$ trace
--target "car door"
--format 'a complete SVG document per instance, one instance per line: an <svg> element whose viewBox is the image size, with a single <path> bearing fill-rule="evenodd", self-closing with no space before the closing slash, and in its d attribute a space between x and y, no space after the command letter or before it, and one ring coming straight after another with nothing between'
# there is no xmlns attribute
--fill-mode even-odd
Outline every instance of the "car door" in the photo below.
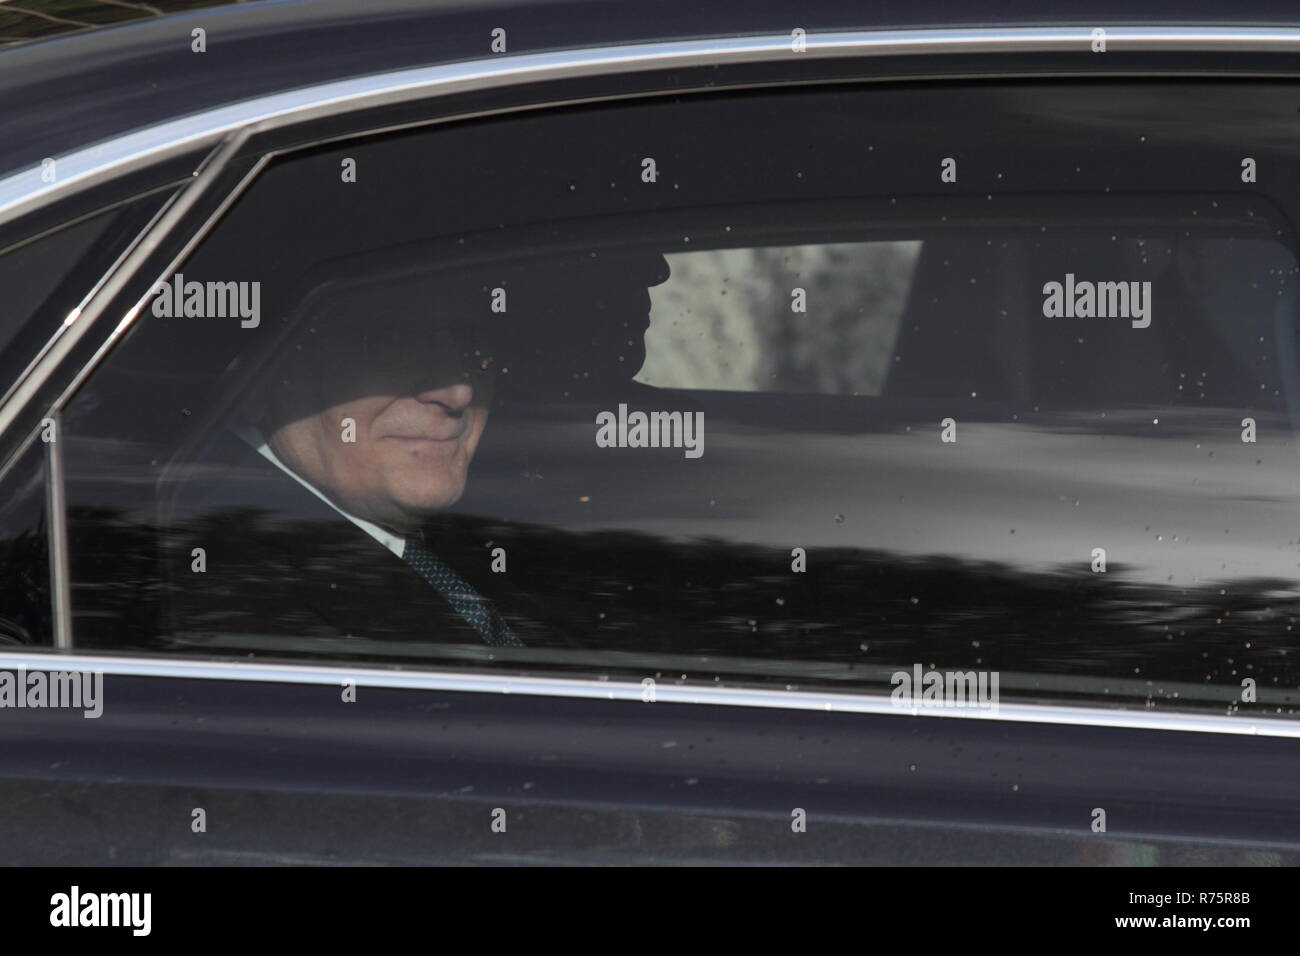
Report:
<svg viewBox="0 0 1300 956"><path fill-rule="evenodd" d="M1160 79L787 83L773 52L770 76L720 91L649 73L637 95L597 102L516 88L511 102L410 94L406 80L364 86L368 100L342 109L335 88L259 127L216 139L190 183L129 232L71 324L25 364L6 406L6 576L32 583L5 589L14 702L6 714L5 795L32 811L3 825L8 862L1276 864L1296 859L1294 587L1295 261L1291 206L1293 82ZM79 706L17 705L17 688L41 671L86 675ZM567 62L573 77L597 67L594 53Z"/></svg>

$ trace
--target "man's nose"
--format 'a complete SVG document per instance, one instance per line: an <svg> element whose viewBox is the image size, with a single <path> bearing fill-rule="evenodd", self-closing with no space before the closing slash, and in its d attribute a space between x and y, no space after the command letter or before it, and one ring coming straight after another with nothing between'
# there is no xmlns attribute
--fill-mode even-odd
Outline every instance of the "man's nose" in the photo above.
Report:
<svg viewBox="0 0 1300 956"><path fill-rule="evenodd" d="M458 414L462 412L473 402L474 390L472 384L460 382L429 387L417 392L414 397L422 403L440 405L453 414Z"/></svg>

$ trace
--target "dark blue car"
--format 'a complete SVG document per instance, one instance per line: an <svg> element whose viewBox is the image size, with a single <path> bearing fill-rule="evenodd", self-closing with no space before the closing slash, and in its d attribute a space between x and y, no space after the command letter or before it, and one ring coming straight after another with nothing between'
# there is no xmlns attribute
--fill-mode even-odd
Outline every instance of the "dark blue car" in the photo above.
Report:
<svg viewBox="0 0 1300 956"><path fill-rule="evenodd" d="M1300 18L1285 4L1246 17L1227 3L1053 13L1038 6L683 4L334 2L63 4L0 7L0 801L0 864L589 863L1280 865L1300 859L1300 329L1300 77Z"/></svg>

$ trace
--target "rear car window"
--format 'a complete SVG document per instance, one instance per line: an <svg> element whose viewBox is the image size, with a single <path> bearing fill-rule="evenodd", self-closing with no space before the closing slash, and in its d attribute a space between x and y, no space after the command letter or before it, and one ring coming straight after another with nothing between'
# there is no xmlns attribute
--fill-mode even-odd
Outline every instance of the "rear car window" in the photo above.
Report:
<svg viewBox="0 0 1300 956"><path fill-rule="evenodd" d="M166 199L164 190L83 217L42 233L13 241L0 252L0 287L4 292L4 303L0 310L0 377L11 385L32 362ZM53 645L46 489L47 441L57 440L57 429L49 419L42 423L39 439L0 472L0 646L13 645L29 648Z"/></svg>
<svg viewBox="0 0 1300 956"><path fill-rule="evenodd" d="M1286 84L1107 82L800 90L570 109L368 138L277 159L155 296L125 340L66 410L66 459L75 643L110 652L374 664L890 693L933 672L969 674L1010 700L1292 715L1300 679L1294 648L1300 561L1294 202L1296 87Z"/></svg>

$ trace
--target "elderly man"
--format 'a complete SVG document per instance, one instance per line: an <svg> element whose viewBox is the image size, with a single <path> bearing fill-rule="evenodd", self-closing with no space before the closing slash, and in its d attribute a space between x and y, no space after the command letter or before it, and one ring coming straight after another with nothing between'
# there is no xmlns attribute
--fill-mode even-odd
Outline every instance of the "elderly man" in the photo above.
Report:
<svg viewBox="0 0 1300 956"><path fill-rule="evenodd" d="M649 303L646 287L667 276L661 256L596 268L583 262L507 269L511 313L490 311L491 280L421 276L326 282L302 301L287 336L246 375L245 393L227 431L239 438L206 458L201 500L180 501L176 510L209 518L187 542L206 549L203 572L175 576L174 627L178 633L233 632L519 646L526 642L517 631L554 634L536 621L554 616L554 601L500 609L483 594L502 583L491 571L491 542L466 531L450 512L465 492L472 464L488 425L495 392L504 380L551 398L585 388L617 388L619 396L637 391L630 378L642 364ZM211 483L213 470L239 480ZM507 361L516 368L510 377L501 371ZM246 492L233 502L231 487Z"/></svg>
<svg viewBox="0 0 1300 956"><path fill-rule="evenodd" d="M275 382L264 393L253 424L236 430L264 457L405 562L443 596L489 645L517 645L521 643L495 608L426 545L421 527L427 518L455 504L464 492L468 471L488 419L494 374L490 358L475 347L472 330L441 323L415 323L399 315L368 322L334 322L312 327L275 373Z"/></svg>

